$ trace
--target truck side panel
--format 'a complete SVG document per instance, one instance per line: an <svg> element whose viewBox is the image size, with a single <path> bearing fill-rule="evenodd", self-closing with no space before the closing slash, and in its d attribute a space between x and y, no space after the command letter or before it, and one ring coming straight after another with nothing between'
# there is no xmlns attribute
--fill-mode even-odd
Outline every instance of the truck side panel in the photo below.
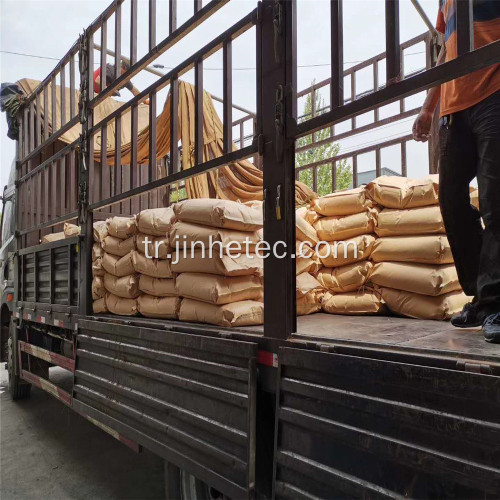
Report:
<svg viewBox="0 0 500 500"><path fill-rule="evenodd" d="M190 472L225 494L235 498L247 497L254 488L255 453L256 371L257 344L208 337L80 319L77 338L76 365L73 394L73 408L79 413L87 415L163 457L169 462Z"/></svg>

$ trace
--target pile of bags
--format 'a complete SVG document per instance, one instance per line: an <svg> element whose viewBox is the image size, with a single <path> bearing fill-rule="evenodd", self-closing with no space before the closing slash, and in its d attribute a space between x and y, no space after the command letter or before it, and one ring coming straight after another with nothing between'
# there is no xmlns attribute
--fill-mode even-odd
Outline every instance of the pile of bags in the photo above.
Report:
<svg viewBox="0 0 500 500"><path fill-rule="evenodd" d="M176 289L179 296L183 297L180 305L179 320L213 324L229 327L263 324L263 260L255 254L255 247L262 239L262 210L231 201L212 199L192 199L174 205L175 221L170 231L170 244L173 249L172 269L176 276Z"/></svg>
<svg viewBox="0 0 500 500"><path fill-rule="evenodd" d="M65 222L63 226L63 231L55 233L50 233L43 236L41 242L42 244L56 241L81 235L80 234L81 228L77 225Z"/></svg>
<svg viewBox="0 0 500 500"><path fill-rule="evenodd" d="M185 200L171 207L145 210L133 217L116 217L94 224L93 271L92 291L94 302L94 313L109 313L132 316L140 314L146 317L193 321L224 326L243 326L263 324L263 289L262 282L263 262L255 253L255 246L262 238L262 211L236 202L211 199ZM234 242L242 243L241 252L234 248ZM212 247L212 258L208 257Z"/></svg>
<svg viewBox="0 0 500 500"><path fill-rule="evenodd" d="M347 191L339 192L314 200L312 208L318 216L314 226L321 241L325 242L318 247L317 254L323 266L317 274L317 278L326 291L321 304L322 311L333 314L378 314L384 312L384 305L379 293L367 285L373 266L369 259L375 240L374 229L379 209L366 195L365 189L362 187Z"/></svg>
<svg viewBox="0 0 500 500"><path fill-rule="evenodd" d="M320 308L325 312L335 314L381 314L389 310L396 314L417 318L443 320L460 311L469 298L462 292L446 235L438 202L438 175L415 180L394 176L383 176L363 187L336 193L314 200L309 208L302 209L296 213L308 223L308 231L316 230L316 240L327 242L317 246L317 254L323 266L313 274L324 290ZM297 237L302 239L303 230L297 229Z"/></svg>
<svg viewBox="0 0 500 500"><path fill-rule="evenodd" d="M417 180L395 177L382 177L368 184L366 188L368 196L384 208L378 213L376 231L379 237L375 243L371 255L374 265L370 279L377 287L388 308L395 313L411 317L441 320L446 319L461 309L468 299L462 291L445 231L438 200L438 175Z"/></svg>

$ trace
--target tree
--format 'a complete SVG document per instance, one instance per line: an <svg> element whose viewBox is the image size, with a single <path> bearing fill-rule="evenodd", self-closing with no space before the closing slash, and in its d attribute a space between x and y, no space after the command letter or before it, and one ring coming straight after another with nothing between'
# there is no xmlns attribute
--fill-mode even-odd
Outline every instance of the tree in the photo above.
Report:
<svg viewBox="0 0 500 500"><path fill-rule="evenodd" d="M308 135L297 140L297 149L311 144L309 149L296 153L295 158L296 168L320 161L326 158L334 157L338 155L340 150L340 143L330 142L317 146L312 143L312 135ZM319 195L323 196L332 192L332 164L326 164L317 167L317 183L316 190ZM336 163L336 186L337 190L349 188L352 184L353 175L351 167L346 160L341 160ZM299 180L313 189L313 169L304 169L299 174ZM323 99L319 92L315 92L315 116L322 114L327 110ZM306 100L302 115L304 121L311 117L313 107L312 94L308 94ZM315 142L317 143L331 137L331 128L329 127L315 133Z"/></svg>

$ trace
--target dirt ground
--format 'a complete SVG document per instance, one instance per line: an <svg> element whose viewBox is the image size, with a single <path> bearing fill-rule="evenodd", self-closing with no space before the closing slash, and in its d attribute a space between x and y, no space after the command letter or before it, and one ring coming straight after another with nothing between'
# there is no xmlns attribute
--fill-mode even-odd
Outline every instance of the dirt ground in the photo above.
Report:
<svg viewBox="0 0 500 500"><path fill-rule="evenodd" d="M1 500L15 500L48 499L52 500L149 499L164 498L163 461L147 451L137 454L74 412L45 392L33 387L30 399L16 402L11 401L7 386L7 373L2 362L0 373L0 491ZM51 368L51 379L58 383L68 380L68 372L58 369L53 376Z"/></svg>

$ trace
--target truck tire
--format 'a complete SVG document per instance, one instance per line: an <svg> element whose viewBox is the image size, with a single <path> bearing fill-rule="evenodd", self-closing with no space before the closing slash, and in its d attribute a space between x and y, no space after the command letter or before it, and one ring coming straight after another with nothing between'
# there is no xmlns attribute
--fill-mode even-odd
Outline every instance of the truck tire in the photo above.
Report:
<svg viewBox="0 0 500 500"><path fill-rule="evenodd" d="M10 395L13 400L28 399L31 391L31 385L20 379L20 378L16 373L16 362L17 350L13 348L17 340L16 325L11 320L10 327L10 333L8 341L8 386Z"/></svg>
<svg viewBox="0 0 500 500"><path fill-rule="evenodd" d="M173 498L177 498L181 500L229 500L229 498L186 471L178 468L165 461L165 498L169 499Z"/></svg>

